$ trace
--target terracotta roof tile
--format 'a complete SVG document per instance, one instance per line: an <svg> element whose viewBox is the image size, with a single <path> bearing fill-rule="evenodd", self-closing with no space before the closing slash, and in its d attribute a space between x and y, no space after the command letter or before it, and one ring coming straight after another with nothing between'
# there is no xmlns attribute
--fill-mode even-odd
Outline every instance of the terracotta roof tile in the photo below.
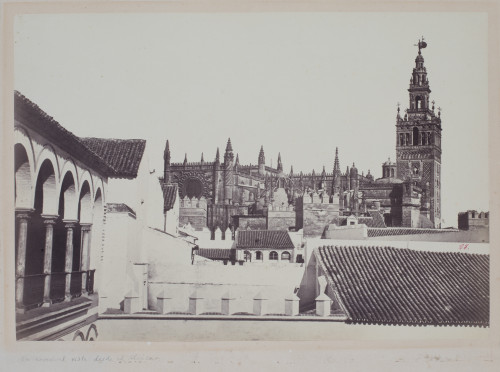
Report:
<svg viewBox="0 0 500 372"><path fill-rule="evenodd" d="M238 231L236 244L237 248L262 248L285 249L293 249L294 245L287 231L258 230L249 230Z"/></svg>
<svg viewBox="0 0 500 372"><path fill-rule="evenodd" d="M429 234L446 233L451 233L456 232L459 230L445 229L441 229L419 228L413 228L397 227L393 228L390 227L386 228L368 228L368 237L388 236L403 235Z"/></svg>
<svg viewBox="0 0 500 372"><path fill-rule="evenodd" d="M42 135L49 140L71 155L74 156L88 166L100 171L106 175L110 175L114 173L114 169L99 156L85 145L81 139L66 129L53 118L46 113L37 105L16 90L14 96L14 114L15 120L27 127Z"/></svg>
<svg viewBox="0 0 500 372"><path fill-rule="evenodd" d="M363 247L325 246L317 249L315 254L327 276L330 284L337 293L348 314L348 322L379 324L436 325L454 325L489 326L489 256L485 255L456 252L428 252L388 247Z"/></svg>
<svg viewBox="0 0 500 372"><path fill-rule="evenodd" d="M177 198L178 188L177 184L163 184L160 180L164 198L164 212L171 210L173 207Z"/></svg>
<svg viewBox="0 0 500 372"><path fill-rule="evenodd" d="M196 251L197 256L198 255L209 259L225 259L229 260L235 258L235 250L233 249L229 249L207 248L201 248Z"/></svg>
<svg viewBox="0 0 500 372"><path fill-rule="evenodd" d="M85 145L99 156L116 171L115 172L114 176L119 177L137 177L137 173L145 150L146 141L141 139L116 139L94 138L81 138L81 140Z"/></svg>

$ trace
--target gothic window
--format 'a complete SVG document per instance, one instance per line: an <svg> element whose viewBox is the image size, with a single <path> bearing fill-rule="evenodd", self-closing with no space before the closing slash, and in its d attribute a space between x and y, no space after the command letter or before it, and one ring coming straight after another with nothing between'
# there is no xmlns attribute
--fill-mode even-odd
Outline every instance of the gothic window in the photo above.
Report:
<svg viewBox="0 0 500 372"><path fill-rule="evenodd" d="M413 144L414 146L418 145L418 143L419 131L417 127L414 127L413 130Z"/></svg>
<svg viewBox="0 0 500 372"><path fill-rule="evenodd" d="M419 175L419 168L420 168L418 163L414 163L413 166L413 175Z"/></svg>
<svg viewBox="0 0 500 372"><path fill-rule="evenodd" d="M429 145L432 144L432 134L430 131L428 134L428 143Z"/></svg>
<svg viewBox="0 0 500 372"><path fill-rule="evenodd" d="M410 135L409 133L405 133L405 145L409 145L410 143Z"/></svg>
<svg viewBox="0 0 500 372"><path fill-rule="evenodd" d="M190 198L194 197L198 198L202 196L203 186L201 181L193 178L194 179L190 179L186 180L185 187L185 195L187 195L189 199Z"/></svg>
<svg viewBox="0 0 500 372"><path fill-rule="evenodd" d="M422 133L422 145L426 145L427 143L427 133L423 132L425 133Z"/></svg>
<svg viewBox="0 0 500 372"><path fill-rule="evenodd" d="M404 134L401 133L400 132L399 137L400 146L404 146Z"/></svg>

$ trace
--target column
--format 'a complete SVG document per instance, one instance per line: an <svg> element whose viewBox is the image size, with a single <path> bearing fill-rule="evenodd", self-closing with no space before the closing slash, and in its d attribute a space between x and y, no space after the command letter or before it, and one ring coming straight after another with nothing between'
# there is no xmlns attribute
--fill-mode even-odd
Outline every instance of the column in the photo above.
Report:
<svg viewBox="0 0 500 372"><path fill-rule="evenodd" d="M27 244L28 224L29 220L31 216L32 210L16 210L16 218L19 220L16 265L16 305L18 308L22 308L23 301L24 287L24 280L26 261L26 248Z"/></svg>
<svg viewBox="0 0 500 372"><path fill-rule="evenodd" d="M53 215L41 215L44 221L45 229L45 243L44 266L43 271L45 275L44 288L43 306L45 307L50 305L51 301L50 297L51 275L52 254L53 248L53 235L54 225L56 222L57 216Z"/></svg>
<svg viewBox="0 0 500 372"><path fill-rule="evenodd" d="M73 259L73 234L75 226L77 222L76 220L64 220L67 235L66 242L65 268L66 275L65 292L65 300L68 301L71 299L70 286L71 282L71 278Z"/></svg>
<svg viewBox="0 0 500 372"><path fill-rule="evenodd" d="M82 271L82 295L88 292L86 286L88 276L89 264L89 256L90 238L91 224L81 224L81 266L80 270Z"/></svg>

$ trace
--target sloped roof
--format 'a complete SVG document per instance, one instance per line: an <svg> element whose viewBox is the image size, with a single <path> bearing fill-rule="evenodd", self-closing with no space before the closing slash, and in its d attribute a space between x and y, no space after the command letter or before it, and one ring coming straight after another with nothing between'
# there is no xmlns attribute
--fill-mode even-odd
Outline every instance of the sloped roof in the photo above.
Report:
<svg viewBox="0 0 500 372"><path fill-rule="evenodd" d="M233 259L235 256L235 250L233 249L226 249L208 248L202 249L204 248L201 248L196 251L196 255L203 257L214 260Z"/></svg>
<svg viewBox="0 0 500 372"><path fill-rule="evenodd" d="M444 229L422 228L416 228L394 227L388 227L386 228L368 228L368 237L388 236L403 235L429 234L446 233L451 233L456 232L459 230L451 229Z"/></svg>
<svg viewBox="0 0 500 372"><path fill-rule="evenodd" d="M15 90L14 97L14 111L15 119L27 127L40 134L69 154L78 159L88 166L101 172L105 175L111 177L131 177L135 178L144 152L146 141L141 139L125 139L81 138L66 129L34 103L19 92Z"/></svg>
<svg viewBox="0 0 500 372"><path fill-rule="evenodd" d="M379 210L375 210L373 211L368 211L368 212L373 219L372 225L368 227L372 227L385 228L386 226L385 221L382 215Z"/></svg>
<svg viewBox="0 0 500 372"><path fill-rule="evenodd" d="M99 156L85 145L81 139L66 129L53 118L46 113L38 106L19 92L15 90L14 95L14 115L15 119L27 127L42 135L53 143L57 144L60 148L81 161L88 166L101 172L105 175L110 175L114 174L114 169Z"/></svg>
<svg viewBox="0 0 500 372"><path fill-rule="evenodd" d="M294 245L287 231L259 230L244 230L238 231L236 248L261 248L284 249L293 249Z"/></svg>
<svg viewBox="0 0 500 372"><path fill-rule="evenodd" d="M177 196L177 191L178 189L177 184L165 184L161 183L164 199L164 212L168 211L172 209L175 203Z"/></svg>
<svg viewBox="0 0 500 372"><path fill-rule="evenodd" d="M81 138L81 140L86 146L100 157L115 170L115 177L137 177L137 173L145 150L146 141L141 139L115 139L93 138Z"/></svg>
<svg viewBox="0 0 500 372"><path fill-rule="evenodd" d="M485 255L456 252L428 252L388 247L364 247L324 246L315 250L315 254L327 276L329 283L338 294L348 313L348 321L359 323L386 324L459 325L489 326L489 255Z"/></svg>

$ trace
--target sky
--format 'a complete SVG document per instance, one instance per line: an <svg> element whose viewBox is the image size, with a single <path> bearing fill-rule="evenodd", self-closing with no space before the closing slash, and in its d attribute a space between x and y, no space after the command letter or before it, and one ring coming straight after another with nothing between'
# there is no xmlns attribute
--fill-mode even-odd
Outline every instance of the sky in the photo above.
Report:
<svg viewBox="0 0 500 372"><path fill-rule="evenodd" d="M224 151L228 136L242 164L257 163L259 148L263 145L268 165L275 165L280 151L285 171L321 172L323 166L331 173L337 146L342 171L355 163L360 173L370 170L376 179L381 177L381 164L389 158L395 159L396 103L401 102L402 114L408 105L408 85L417 52L416 42L423 35L429 46L422 51L430 82L431 97L442 110L442 208L443 226L457 226L457 212L469 209L488 211L488 76L487 15L482 13L270 13L38 14L16 16L15 23L14 86L66 128L79 136L118 138L142 138L148 141L151 168L162 171L165 139L169 139L173 162L183 162L185 152L189 161L199 161L203 151L205 161L213 161L217 147Z"/></svg>

